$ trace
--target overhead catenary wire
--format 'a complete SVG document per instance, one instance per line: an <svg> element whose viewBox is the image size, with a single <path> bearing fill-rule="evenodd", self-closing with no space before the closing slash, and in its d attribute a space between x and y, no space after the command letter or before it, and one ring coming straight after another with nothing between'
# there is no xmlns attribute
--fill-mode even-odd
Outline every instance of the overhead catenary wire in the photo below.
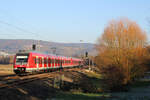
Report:
<svg viewBox="0 0 150 100"><path fill-rule="evenodd" d="M38 35L38 33L32 32L28 30L24 29L13 24L11 24L7 22L0 20L0 23L7 25L16 29L20 31L32 34L37 35Z"/></svg>
<svg viewBox="0 0 150 100"><path fill-rule="evenodd" d="M26 34L20 33L22 34L15 34L17 33L13 34L15 33L11 34L0 34L1 35L28 35L37 36L35 37L39 36L39 34L35 32L30 31L26 29L20 27L16 25L9 23L5 21L0 20L0 23L3 24L4 24L10 27L14 28L19 31L24 32ZM34 42L34 38L33 41L32 45L33 44L38 44L39 46L39 42L37 43Z"/></svg>

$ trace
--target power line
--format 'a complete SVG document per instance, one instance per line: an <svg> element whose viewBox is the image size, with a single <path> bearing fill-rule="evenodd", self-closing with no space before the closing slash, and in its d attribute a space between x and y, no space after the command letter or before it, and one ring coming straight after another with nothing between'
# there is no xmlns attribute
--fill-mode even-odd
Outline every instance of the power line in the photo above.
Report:
<svg viewBox="0 0 150 100"><path fill-rule="evenodd" d="M7 22L0 20L0 23L3 24L8 25L6 26L12 27L18 30L26 33L26 34L0 34L1 35L27 35L28 32L29 33L33 35L31 36L33 40L33 44L34 44L36 43L35 42L32 36L35 35L35 36L39 36L39 34L34 32L32 32L28 30L24 29L13 24L11 24ZM39 41L38 43L35 44L37 44L39 45Z"/></svg>
<svg viewBox="0 0 150 100"><path fill-rule="evenodd" d="M11 24L7 22L0 20L0 23L4 24L10 27L12 27L18 30L23 32L32 34L37 35L38 35L38 33L32 32L28 30L24 29L13 24Z"/></svg>

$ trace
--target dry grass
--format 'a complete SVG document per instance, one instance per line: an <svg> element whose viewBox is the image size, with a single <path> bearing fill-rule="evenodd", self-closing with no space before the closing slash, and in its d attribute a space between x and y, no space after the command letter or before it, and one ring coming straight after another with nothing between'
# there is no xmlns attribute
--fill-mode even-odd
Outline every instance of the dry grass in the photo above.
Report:
<svg viewBox="0 0 150 100"><path fill-rule="evenodd" d="M0 75L1 75L14 74L13 69L13 65L11 64L0 64Z"/></svg>

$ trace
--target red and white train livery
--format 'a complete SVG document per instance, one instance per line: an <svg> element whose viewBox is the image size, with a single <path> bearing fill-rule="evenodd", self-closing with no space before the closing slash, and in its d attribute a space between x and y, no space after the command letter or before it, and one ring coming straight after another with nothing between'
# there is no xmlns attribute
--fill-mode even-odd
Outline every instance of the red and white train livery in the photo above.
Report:
<svg viewBox="0 0 150 100"><path fill-rule="evenodd" d="M15 55L14 64L14 72L17 74L26 72L43 71L48 71L50 70L63 68L68 67L82 66L83 62L81 59L69 57L60 56L56 56L56 55L40 53L35 51L26 51L24 52L20 52Z"/></svg>

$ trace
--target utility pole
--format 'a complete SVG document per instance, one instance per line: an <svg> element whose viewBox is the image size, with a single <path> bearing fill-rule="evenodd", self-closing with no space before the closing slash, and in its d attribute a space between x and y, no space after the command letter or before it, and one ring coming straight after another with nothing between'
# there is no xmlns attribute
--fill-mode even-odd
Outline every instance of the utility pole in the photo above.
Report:
<svg viewBox="0 0 150 100"><path fill-rule="evenodd" d="M38 40L38 46L39 48L38 48L40 52L40 45L41 40Z"/></svg>
<svg viewBox="0 0 150 100"><path fill-rule="evenodd" d="M91 70L90 61L90 57L89 60L89 70Z"/></svg>
<svg viewBox="0 0 150 100"><path fill-rule="evenodd" d="M56 54L56 47L54 47L50 48L52 49L52 53L55 54Z"/></svg>
<svg viewBox="0 0 150 100"><path fill-rule="evenodd" d="M80 51L81 49L80 53L81 59L82 57L82 44L80 46ZM83 42L83 40L80 40L80 43L84 43Z"/></svg>

